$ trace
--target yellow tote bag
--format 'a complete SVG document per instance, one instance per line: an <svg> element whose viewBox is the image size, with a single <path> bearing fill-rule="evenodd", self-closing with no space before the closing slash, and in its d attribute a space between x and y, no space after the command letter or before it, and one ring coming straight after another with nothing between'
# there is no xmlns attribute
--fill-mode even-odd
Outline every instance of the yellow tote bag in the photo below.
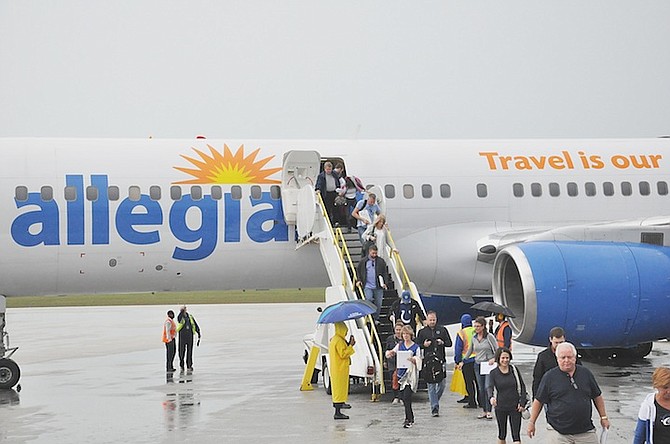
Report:
<svg viewBox="0 0 670 444"><path fill-rule="evenodd" d="M453 373L451 381L450 390L463 396L467 396L467 392L464 377L461 369L456 368Z"/></svg>

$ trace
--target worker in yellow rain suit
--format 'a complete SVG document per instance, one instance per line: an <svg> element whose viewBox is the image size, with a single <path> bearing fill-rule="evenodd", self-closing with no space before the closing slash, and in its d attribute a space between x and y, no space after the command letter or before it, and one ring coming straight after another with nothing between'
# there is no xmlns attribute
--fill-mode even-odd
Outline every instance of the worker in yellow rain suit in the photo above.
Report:
<svg viewBox="0 0 670 444"><path fill-rule="evenodd" d="M352 406L346 403L348 397L349 385L349 376L350 356L354 354L355 339L352 334L347 342L346 337L348 330L346 326L342 321L335 324L335 334L329 344L330 370L330 378L333 404L335 411L334 419L349 419L349 416L341 413L341 409L350 409Z"/></svg>

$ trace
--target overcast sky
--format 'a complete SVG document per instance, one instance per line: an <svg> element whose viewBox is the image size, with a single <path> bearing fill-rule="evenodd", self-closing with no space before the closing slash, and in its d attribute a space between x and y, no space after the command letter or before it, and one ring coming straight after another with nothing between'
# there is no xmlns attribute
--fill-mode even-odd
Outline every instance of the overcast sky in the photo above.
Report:
<svg viewBox="0 0 670 444"><path fill-rule="evenodd" d="M453 1L277 0L102 1L86 0L31 1L0 0L0 136L115 137L192 137L200 133L212 138L513 138L542 137L653 137L670 133L670 0Z"/></svg>

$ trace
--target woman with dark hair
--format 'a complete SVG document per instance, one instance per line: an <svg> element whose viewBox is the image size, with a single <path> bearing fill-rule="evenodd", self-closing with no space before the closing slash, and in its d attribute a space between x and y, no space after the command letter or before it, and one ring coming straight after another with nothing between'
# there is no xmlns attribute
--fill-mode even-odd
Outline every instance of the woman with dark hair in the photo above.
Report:
<svg viewBox="0 0 670 444"><path fill-rule="evenodd" d="M506 440L508 418L510 426L513 442L520 443L521 412L525 409L527 401L527 394L524 382L518 369L511 365L512 355L508 348L503 347L497 349L495 355L495 361L499 366L490 372L490 387L488 395L490 403L494 407L498 426L498 444L504 444ZM497 394L494 396L494 389Z"/></svg>
<svg viewBox="0 0 670 444"><path fill-rule="evenodd" d="M633 444L657 444L670 442L670 368L666 367L659 367L654 372L652 376L652 384L656 391L647 395L639 410L638 419Z"/></svg>
<svg viewBox="0 0 670 444"><path fill-rule="evenodd" d="M473 338L473 347L475 354L475 372L478 383L479 393L479 401L480 405L483 409L483 413L478 416L479 419L493 419L488 393L490 382L490 372L486 371L486 364L493 365L497 346L496 338L486 330L486 321L484 317L478 316L473 323L475 331Z"/></svg>

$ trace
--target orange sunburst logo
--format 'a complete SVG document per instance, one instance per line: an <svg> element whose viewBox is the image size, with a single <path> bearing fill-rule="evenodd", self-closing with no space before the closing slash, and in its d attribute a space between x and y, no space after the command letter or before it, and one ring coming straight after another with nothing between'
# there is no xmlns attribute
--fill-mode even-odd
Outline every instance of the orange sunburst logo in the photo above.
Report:
<svg viewBox="0 0 670 444"><path fill-rule="evenodd" d="M269 179L268 177L281 170L281 168L262 169L265 165L275 157L274 155L256 161L256 157L261 148L255 150L245 157L244 152L244 145L241 145L233 155L228 146L224 144L224 149L221 153L208 144L210 155L195 148L191 148L201 157L197 158L180 155L197 168L175 167L173 168L195 177L191 179L175 182L175 184L245 184L280 183L280 180Z"/></svg>

